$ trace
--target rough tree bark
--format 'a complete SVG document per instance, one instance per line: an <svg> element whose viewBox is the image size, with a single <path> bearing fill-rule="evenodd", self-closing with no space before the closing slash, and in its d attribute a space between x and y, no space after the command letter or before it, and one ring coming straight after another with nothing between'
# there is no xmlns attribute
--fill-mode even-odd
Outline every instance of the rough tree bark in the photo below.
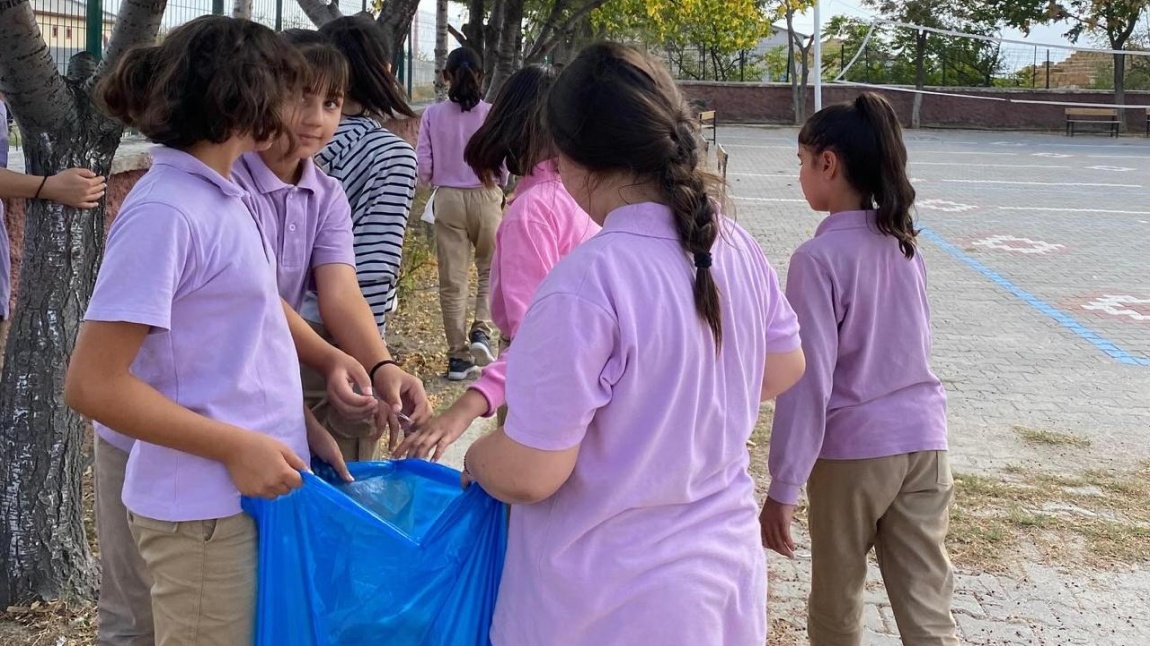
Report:
<svg viewBox="0 0 1150 646"><path fill-rule="evenodd" d="M569 0L555 0L546 18L540 27L540 31L524 55L523 60L525 64L535 64L543 62L560 43L570 38L576 26L592 12L604 4L609 0L588 0L580 5L575 5Z"/></svg>
<svg viewBox="0 0 1150 646"><path fill-rule="evenodd" d="M921 107L923 96L922 91L925 86L925 78L926 72L925 67L926 49L928 42L928 32L919 29L915 36L915 84L918 91L914 95L913 100L911 124L911 129L919 129L921 124Z"/></svg>
<svg viewBox="0 0 1150 646"><path fill-rule="evenodd" d="M516 54L522 40L524 9L524 0L505 0L503 21L498 44L492 57L494 61L493 72L489 78L487 93L488 101L493 100L504 83L516 70Z"/></svg>
<svg viewBox="0 0 1150 646"><path fill-rule="evenodd" d="M448 0L436 0L436 34L434 54L435 58L435 70L436 74L434 83L436 100L441 102L447 98L447 87L444 81L442 73L445 67L447 55L449 18L448 13Z"/></svg>
<svg viewBox="0 0 1150 646"><path fill-rule="evenodd" d="M0 390L0 608L37 599L54 599L88 595L94 588L95 570L82 525L81 475L85 460L82 449L86 426L60 400L64 373L95 278L104 243L104 207L83 211L41 201L27 202L21 287L15 307ZM90 94L98 79L109 72L129 47L154 42L167 0L123 0L103 63L84 52L73 57L66 77L60 77L42 37L29 0L0 2L0 87L23 134L26 171L36 174L51 174L69 167L84 166L108 176L123 129L94 108Z"/></svg>
<svg viewBox="0 0 1150 646"><path fill-rule="evenodd" d="M232 17L241 19L252 20L253 0L234 0L232 13Z"/></svg>
<svg viewBox="0 0 1150 646"><path fill-rule="evenodd" d="M484 28L484 50L481 54L484 77L483 89L486 92L490 86L494 75L495 63L500 47L500 39L502 35L508 0L493 0L490 16Z"/></svg>
<svg viewBox="0 0 1150 646"><path fill-rule="evenodd" d="M408 35L419 4L419 0L384 0L377 21L384 31L384 45L389 60L394 60L396 53L401 51ZM343 15L336 1L318 0L297 0L298 4L314 25L319 27Z"/></svg>

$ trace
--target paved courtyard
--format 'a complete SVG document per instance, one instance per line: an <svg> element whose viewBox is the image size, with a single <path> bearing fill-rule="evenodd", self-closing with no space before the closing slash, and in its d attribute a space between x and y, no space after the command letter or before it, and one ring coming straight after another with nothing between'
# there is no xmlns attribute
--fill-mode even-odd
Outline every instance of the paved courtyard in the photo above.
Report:
<svg viewBox="0 0 1150 646"><path fill-rule="evenodd" d="M1150 151L1150 141L998 133L927 131L907 134L933 311L935 368L949 391L952 461L955 471L993 475L1015 467L1075 474L1085 468L1129 469L1150 458ZM1016 555L1009 576L967 571L959 575L955 611L965 644L1077 644L1150 645L1150 571L1145 566L1098 572L1056 570L1025 551ZM811 236L821 217L809 210L798 187L794 129L726 128L718 136L730 155L728 177L739 221L756 235L782 276L793 248ZM771 563L772 615L802 626L809 573L809 552L792 562L775 557ZM873 571L866 614L869 644L898 644L896 627L879 578ZM1053 430L1089 440L1088 448L1037 450L1020 440L1016 427Z"/></svg>

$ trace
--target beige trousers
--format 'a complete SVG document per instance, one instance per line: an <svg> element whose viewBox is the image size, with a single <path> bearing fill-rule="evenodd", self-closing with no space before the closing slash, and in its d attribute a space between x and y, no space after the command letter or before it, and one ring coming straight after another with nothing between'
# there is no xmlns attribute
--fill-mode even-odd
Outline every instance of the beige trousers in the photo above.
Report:
<svg viewBox="0 0 1150 646"><path fill-rule="evenodd" d="M327 397L325 377L311 368L301 365L301 379L303 387L305 405L312 411L316 418L334 437L346 462L367 461L381 459L380 442L378 438L371 439L376 432L376 426L373 420L352 420L341 415L331 404ZM310 325L324 340L334 344L334 340L323 325L309 321Z"/></svg>
<svg viewBox="0 0 1150 646"><path fill-rule="evenodd" d="M98 603L98 623L97 646L151 646L155 643L150 592L152 580L130 530L127 511L121 500L128 454L97 435L95 450L96 525L100 548L101 579Z"/></svg>
<svg viewBox="0 0 1150 646"><path fill-rule="evenodd" d="M252 643L254 632L258 540L254 520L243 513L219 519L181 522L160 521L129 513L129 522L141 554L154 580L151 595L157 646L245 646Z"/></svg>
<svg viewBox="0 0 1150 646"><path fill-rule="evenodd" d="M503 192L499 187L467 189L441 187L436 191L434 204L436 249L439 274L440 302L450 357L471 360L469 333L478 329L490 336L492 332L490 321L490 268L495 245L496 232L502 218ZM471 327L467 327L468 275L473 247L478 278L478 287L474 305L474 317Z"/></svg>
<svg viewBox="0 0 1150 646"><path fill-rule="evenodd" d="M867 460L817 461L808 483L812 561L812 590L809 603L808 628L811 646L857 646L862 644L864 599L868 552L874 548L903 643L908 646L957 646L956 627L950 611L953 588L953 572L944 543L949 524L949 508L953 495L953 480L945 451L928 451Z"/></svg>

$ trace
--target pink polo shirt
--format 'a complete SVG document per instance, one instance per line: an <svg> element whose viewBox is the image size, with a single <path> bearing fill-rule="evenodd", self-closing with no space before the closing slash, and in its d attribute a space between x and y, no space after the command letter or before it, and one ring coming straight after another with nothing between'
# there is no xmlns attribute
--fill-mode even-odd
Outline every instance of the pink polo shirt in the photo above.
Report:
<svg viewBox="0 0 1150 646"><path fill-rule="evenodd" d="M418 176L421 183L452 188L478 188L483 184L464 160L464 151L470 139L483 123L492 105L482 101L469 111L463 111L459 105L449 100L426 107L422 115L417 145Z"/></svg>
<svg viewBox="0 0 1150 646"><path fill-rule="evenodd" d="M537 288L553 267L579 245L599 232L600 228L578 205L563 186L554 161L539 163L516 187L516 198L510 204L497 232L497 243L491 267L491 317L506 339L514 338ZM505 403L504 389L508 351L502 352L499 359L484 369L482 376L470 386L483 395L489 404L488 416Z"/></svg>
<svg viewBox="0 0 1150 646"><path fill-rule="evenodd" d="M319 170L310 159L304 161L300 181L294 185L285 183L268 168L257 152L244 155L233 167L231 179L248 193L245 202L253 213L257 215L265 236L272 245L277 261L277 282L281 296L298 312L302 308L307 292L315 290L313 268L329 264L344 264L356 268L349 201L340 183Z"/></svg>
<svg viewBox="0 0 1150 646"><path fill-rule="evenodd" d="M799 347L798 325L757 242L733 221L724 219L711 270L720 290L724 343L718 356L708 329L694 308L692 258L681 248L669 207L647 203L623 207L609 214L602 232L573 251L543 281L514 341L508 367L506 434L516 441L542 451L581 446L572 475L554 495L538 504L517 506L510 515L510 537L491 635L494 646L654 644L759 645L766 639L766 569L746 443L757 420L766 354L789 352Z"/></svg>
<svg viewBox="0 0 1150 646"><path fill-rule="evenodd" d="M87 321L131 322L152 327L132 366L132 373L180 405L205 416L281 439L305 461L309 461L298 361L276 285L275 255L243 201L244 191L187 153L159 146L152 151L153 167L132 189L110 231L105 254L86 316ZM125 437L98 424L98 432L114 444L131 451L122 496L127 509L143 516L168 521L205 520L240 514L240 495L222 463Z"/></svg>

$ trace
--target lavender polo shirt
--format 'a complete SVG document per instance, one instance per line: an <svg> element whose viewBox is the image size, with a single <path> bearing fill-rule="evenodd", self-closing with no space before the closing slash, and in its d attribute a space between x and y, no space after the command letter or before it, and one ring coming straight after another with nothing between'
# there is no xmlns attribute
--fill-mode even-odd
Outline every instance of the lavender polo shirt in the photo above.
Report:
<svg viewBox="0 0 1150 646"><path fill-rule="evenodd" d="M204 416L281 439L305 461L309 460L298 362L276 285L275 256L243 201L244 191L187 153L160 146L152 150L152 169L133 187L112 227L86 321L128 322L152 326L132 366L132 373L177 403ZM169 521L205 520L240 514L240 496L222 463L122 436L98 424L98 432L116 446L131 450L122 497L127 508L138 515Z"/></svg>
<svg viewBox="0 0 1150 646"><path fill-rule="evenodd" d="M795 505L817 459L852 460L947 449L946 397L942 385L930 368L931 337L929 305L926 290L926 271L921 252L907 260L894 237L878 232L872 211L854 211L831 214L818 227L814 238L799 247L791 259L785 289L803 327L803 347L807 363L806 373L796 386L778 398L771 436L769 497L781 503Z"/></svg>
<svg viewBox="0 0 1150 646"><path fill-rule="evenodd" d="M767 574L746 444L758 417L766 356L799 348L798 324L757 242L729 219L713 249L713 274L720 291L724 341L717 356L709 330L695 311L692 258L681 249L669 207L648 203L619 208L607 217L602 233L578 246L545 278L516 334L508 362L506 434L517 442L544 451L581 446L572 475L553 496L537 504L518 506L511 512L509 542L490 638L498 646L645 644L749 645L765 643Z"/></svg>
<svg viewBox="0 0 1150 646"><path fill-rule="evenodd" d="M316 290L312 270L325 264L343 264L355 267L350 206L340 182L321 172L310 159L305 160L299 182L295 185L285 183L266 166L258 154L253 152L244 155L233 167L232 180L249 194L245 201L252 212L258 217L265 236L273 248L277 262L277 280L280 296L298 312L302 308L307 292Z"/></svg>

